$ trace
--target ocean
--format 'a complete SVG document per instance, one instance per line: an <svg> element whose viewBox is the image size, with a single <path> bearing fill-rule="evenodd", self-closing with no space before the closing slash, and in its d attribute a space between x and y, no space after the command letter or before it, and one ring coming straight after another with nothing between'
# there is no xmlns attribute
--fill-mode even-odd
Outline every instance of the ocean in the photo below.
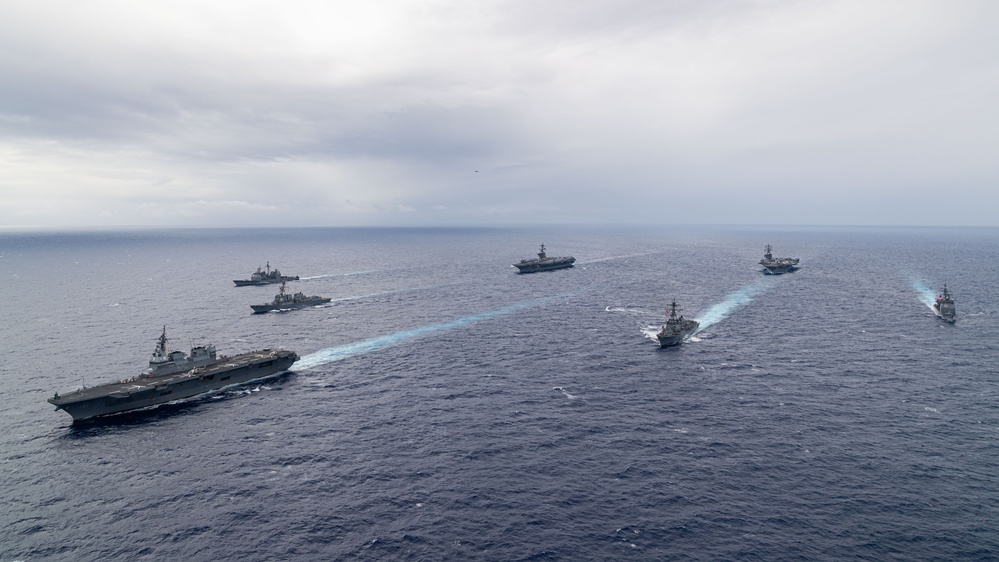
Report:
<svg viewBox="0 0 999 562"><path fill-rule="evenodd" d="M668 227L454 228L450 229L193 229L0 232L0 562L116 560L997 560L999 550L999 229ZM144 369L164 325L174 350L211 341L223 355L282 346L302 355L292 370L273 379L82 424L45 402L54 392L126 378ZM248 305L272 300L277 286L235 288L233 283L266 264L302 278L288 289L333 298L329 305L254 315ZM659 350L653 336L672 298L702 329L679 348ZM510 264L532 256L544 242L550 255L578 258L573 269L518 276ZM758 264L767 243L777 255L801 258L799 272L765 277ZM957 302L957 324L944 324L929 305L946 282Z"/></svg>

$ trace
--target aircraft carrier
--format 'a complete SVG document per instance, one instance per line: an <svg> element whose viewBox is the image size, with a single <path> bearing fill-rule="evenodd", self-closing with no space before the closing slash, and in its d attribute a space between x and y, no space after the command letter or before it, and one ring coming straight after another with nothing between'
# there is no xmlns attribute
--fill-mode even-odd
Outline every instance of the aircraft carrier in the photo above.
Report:
<svg viewBox="0 0 999 562"><path fill-rule="evenodd" d="M518 273L531 273L573 267L574 262L576 261L574 257L549 257L546 253L544 244L541 244L540 250L536 258L525 259L512 265L519 269Z"/></svg>
<svg viewBox="0 0 999 562"><path fill-rule="evenodd" d="M791 258L779 257L775 258L772 254L771 246L768 244L765 249L765 253L764 257L759 263L764 266L764 273L774 275L792 272L798 268L799 258Z"/></svg>
<svg viewBox="0 0 999 562"><path fill-rule="evenodd" d="M265 349L232 356L216 356L214 345L194 347L187 358L181 351L166 353L165 327L148 370L138 376L121 381L83 388L63 394L57 393L47 401L72 416L77 421L143 408L198 395L215 389L265 378L286 371L299 357L295 352L282 349Z"/></svg>

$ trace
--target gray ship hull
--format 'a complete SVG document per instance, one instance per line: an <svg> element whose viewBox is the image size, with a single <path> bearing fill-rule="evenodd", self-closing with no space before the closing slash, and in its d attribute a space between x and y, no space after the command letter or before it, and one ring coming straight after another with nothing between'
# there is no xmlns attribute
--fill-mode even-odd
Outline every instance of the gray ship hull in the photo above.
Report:
<svg viewBox="0 0 999 562"><path fill-rule="evenodd" d="M956 313L955 309L952 304L949 309L945 307L943 311L935 305L933 308L935 315L944 321L948 323L956 323Z"/></svg>
<svg viewBox="0 0 999 562"><path fill-rule="evenodd" d="M254 313L263 313L278 310L287 310L303 308L327 303L331 302L332 298L322 298L314 301L297 303L268 304L262 305L250 305Z"/></svg>
<svg viewBox="0 0 999 562"><path fill-rule="evenodd" d="M285 371L299 358L295 352L284 350L262 350L222 359L213 365L175 374L141 377L126 381L87 388L49 398L48 402L65 411L77 421L143 408L191 397L228 386L266 378Z"/></svg>
<svg viewBox="0 0 999 562"><path fill-rule="evenodd" d="M255 286L282 283L284 281L295 281L299 280L299 276L290 277L284 276L280 278L260 280L233 280L233 281L237 287L248 286Z"/></svg>
<svg viewBox="0 0 999 562"><path fill-rule="evenodd" d="M778 275L793 272L799 268L795 265L790 265L770 266L764 265L764 273L770 275Z"/></svg>
<svg viewBox="0 0 999 562"><path fill-rule="evenodd" d="M945 284L942 294L936 297L932 307L935 314L944 321L948 323L956 323L956 304Z"/></svg>
<svg viewBox="0 0 999 562"><path fill-rule="evenodd" d="M656 335L659 342L660 348L666 348L680 345L685 339L696 331L699 326L699 322L689 320L684 322L682 328L661 331Z"/></svg>
<svg viewBox="0 0 999 562"><path fill-rule="evenodd" d="M516 264L512 264L519 269L518 273L524 274L568 268L573 267L575 259L573 258L565 258L567 259L555 260L543 263L532 262Z"/></svg>

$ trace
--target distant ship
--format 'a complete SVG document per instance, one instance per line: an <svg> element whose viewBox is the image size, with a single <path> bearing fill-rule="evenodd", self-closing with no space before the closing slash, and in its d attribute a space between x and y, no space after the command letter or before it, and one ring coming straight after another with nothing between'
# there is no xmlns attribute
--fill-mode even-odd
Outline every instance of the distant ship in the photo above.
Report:
<svg viewBox="0 0 999 562"><path fill-rule="evenodd" d="M550 257L546 255L544 244L541 244L540 250L537 258L525 259L513 265L519 269L518 274L530 273L567 268L573 267L574 262L576 261L574 257Z"/></svg>
<svg viewBox="0 0 999 562"><path fill-rule="evenodd" d="M117 382L82 388L65 394L56 393L48 402L65 411L76 421L138 409L190 397L227 386L265 378L287 370L300 357L294 352L281 349L275 350L265 349L228 357L217 357L214 345L192 347L191 354L186 357L182 351L167 352L165 326L146 371L138 376Z"/></svg>
<svg viewBox="0 0 999 562"><path fill-rule="evenodd" d="M286 284L282 282L279 292L271 303L260 305L250 305L255 313L262 313L277 310L295 309L327 303L331 301L331 298L316 296L306 296L303 292L298 292L293 295L289 295L285 293Z"/></svg>
<svg viewBox="0 0 999 562"><path fill-rule="evenodd" d="M257 269L248 280L233 280L236 286L241 286L262 285L278 283L289 281L299 280L299 276L282 276L278 269L270 269L268 260L266 272L259 265Z"/></svg>
<svg viewBox="0 0 999 562"><path fill-rule="evenodd" d="M771 246L768 244L765 249L765 253L764 257L759 263L764 266L764 273L769 274L776 275L795 271L798 268L799 258L773 258Z"/></svg>
<svg viewBox="0 0 999 562"><path fill-rule="evenodd" d="M942 294L935 297L935 301L933 305L934 312L942 319L949 323L955 323L956 319L956 305L945 284L944 286Z"/></svg>
<svg viewBox="0 0 999 562"><path fill-rule="evenodd" d="M699 328L699 321L685 319L682 315L678 315L678 306L675 300L671 303L669 314L666 322L657 336L661 348L676 346L682 343L685 338Z"/></svg>

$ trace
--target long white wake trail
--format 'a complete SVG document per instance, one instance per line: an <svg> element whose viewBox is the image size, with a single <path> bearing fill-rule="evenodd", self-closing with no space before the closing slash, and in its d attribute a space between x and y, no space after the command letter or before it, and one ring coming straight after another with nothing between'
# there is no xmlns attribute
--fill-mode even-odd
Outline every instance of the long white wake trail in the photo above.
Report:
<svg viewBox="0 0 999 562"><path fill-rule="evenodd" d="M710 307L694 318L700 324L695 334L715 324L728 317L737 309L749 303L756 297L764 293L777 282L768 277L764 277L745 286L729 294L720 302Z"/></svg>
<svg viewBox="0 0 999 562"><path fill-rule="evenodd" d="M542 299L515 304L496 310L464 317L451 321L398 332L354 343L319 350L301 357L294 365L292 370L297 371L310 369L330 363L397 344L401 342L433 333L457 328L477 322L511 314L529 308L539 306L551 300L563 297L550 297Z"/></svg>

